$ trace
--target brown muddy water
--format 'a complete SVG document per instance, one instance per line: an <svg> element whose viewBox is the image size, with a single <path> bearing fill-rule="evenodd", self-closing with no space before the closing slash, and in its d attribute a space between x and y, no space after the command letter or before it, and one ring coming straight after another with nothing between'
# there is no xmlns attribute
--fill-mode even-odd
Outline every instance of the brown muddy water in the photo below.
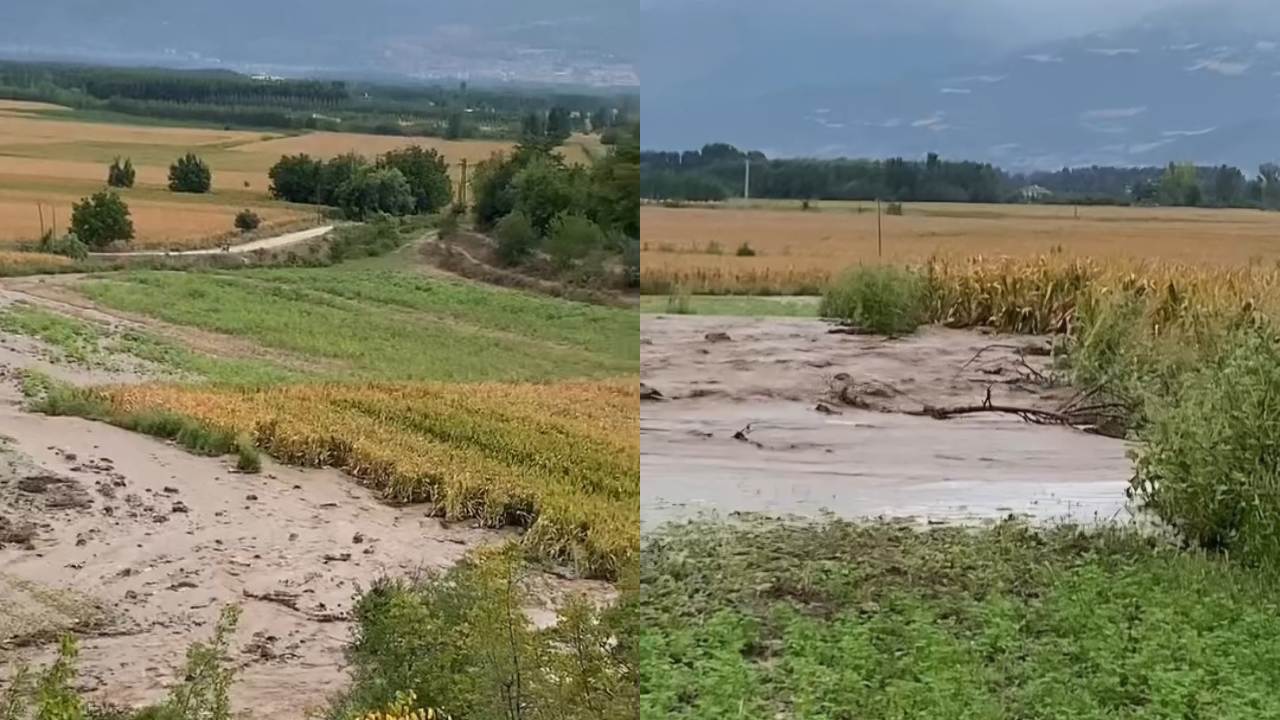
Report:
<svg viewBox="0 0 1280 720"><path fill-rule="evenodd" d="M912 517L924 522L981 522L1016 515L1035 521L1103 522L1129 518L1131 511L1125 492L1133 469L1126 442L1068 427L1031 424L1013 415L983 413L944 421L904 413L924 407L982 404L989 388L992 403L1050 410L1075 393L1055 380L1047 338L988 334L931 327L901 339L831 333L832 325L816 319L763 319L683 316L645 316L642 321L641 379L662 398L641 402L642 524L648 531L665 522L710 514L723 517L739 511L812 518L830 513L849 518Z"/></svg>

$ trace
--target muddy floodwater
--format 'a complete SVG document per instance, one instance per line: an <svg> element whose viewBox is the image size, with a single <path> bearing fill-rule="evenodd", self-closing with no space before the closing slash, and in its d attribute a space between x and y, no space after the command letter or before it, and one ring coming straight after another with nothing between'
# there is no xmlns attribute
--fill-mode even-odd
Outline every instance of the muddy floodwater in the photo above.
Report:
<svg viewBox="0 0 1280 720"><path fill-rule="evenodd" d="M832 333L834 326L816 319L766 319L647 315L642 321L642 378L648 398L641 405L642 524L647 527L706 514L749 512L817 517L830 512L843 517L909 517L935 522L995 520L1013 514L1037 521L1101 522L1128 518L1131 512L1125 493L1133 469L1126 442L1070 427L1029 423L1016 415L985 412L944 420L908 414L927 406L983 405L989 395L994 405L1053 409L1076 393L1053 373L1048 339L929 328L903 338Z"/></svg>

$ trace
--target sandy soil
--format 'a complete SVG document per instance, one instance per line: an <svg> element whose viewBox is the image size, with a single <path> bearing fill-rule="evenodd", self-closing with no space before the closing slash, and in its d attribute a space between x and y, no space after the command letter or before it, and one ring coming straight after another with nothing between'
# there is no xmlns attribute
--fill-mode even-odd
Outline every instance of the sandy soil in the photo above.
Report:
<svg viewBox="0 0 1280 720"><path fill-rule="evenodd" d="M992 403L1052 409L1075 393L1052 383L1044 338L999 336L929 327L902 339L829 333L833 326L814 319L760 319L683 316L647 316L642 319L642 378L646 386L663 397L641 403L642 522L646 528L708 512L722 514L745 511L817 517L827 511L850 517L910 516L929 521L990 520L1014 513L1037 519L1107 520L1128 513L1125 491L1131 468L1124 442L1066 427L1035 425L1009 415L976 415L944 421L904 414L922 407L981 404L990 388Z"/></svg>
<svg viewBox="0 0 1280 720"><path fill-rule="evenodd" d="M35 368L79 384L149 380L151 368L92 369L61 366L39 342L0 334L0 437L0 527L0 686L13 661L45 662L53 655L56 635L71 629L81 636L79 685L96 701L133 706L162 699L192 641L208 638L221 607L234 602L244 607L234 653L240 672L232 696L236 709L261 717L300 718L309 707L318 707L346 681L343 649L352 635L348 614L358 591L383 575L400 576L454 564L469 550L512 537L511 533L442 522L425 506L388 507L339 471L295 469L265 461L262 474L238 474L226 458L197 457L171 444L93 421L33 415L22 409L15 380L18 368ZM566 580L548 574L532 579L541 601L526 611L536 623L553 622L555 602L569 594L583 593L605 601L615 592L606 583Z"/></svg>

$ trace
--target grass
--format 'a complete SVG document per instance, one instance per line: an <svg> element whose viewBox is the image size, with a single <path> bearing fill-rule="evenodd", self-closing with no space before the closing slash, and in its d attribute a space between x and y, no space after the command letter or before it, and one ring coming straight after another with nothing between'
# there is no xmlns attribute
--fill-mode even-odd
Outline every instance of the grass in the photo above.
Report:
<svg viewBox="0 0 1280 720"><path fill-rule="evenodd" d="M639 346L637 313L588 305L401 272L329 268L300 270L265 269L230 273L135 272L87 282L79 290L107 307L150 316L167 322L246 338L267 348L344 365L338 377L389 380L540 380L569 377L606 377L634 373Z"/></svg>
<svg viewBox="0 0 1280 720"><path fill-rule="evenodd" d="M1274 587L1222 559L1174 547L1132 531L1105 529L1086 534L1067 527L1035 532L1011 523L984 530L937 529L927 532L891 525L862 525L836 521L814 527L749 522L736 525L701 523L667 528L644 544L639 615L642 715L669 718L783 717L810 719L943 718L1255 718L1280 714L1280 646L1268 640L1280 631Z"/></svg>
<svg viewBox="0 0 1280 720"><path fill-rule="evenodd" d="M1004 255L1026 259L1060 249L1071 257L1108 261L1156 259L1206 266L1274 265L1280 253L1272 239L1280 229L1280 215L1255 211L1176 208L1081 208L1077 219L1071 206L1049 206L905 203L903 217L883 216L883 257L878 250L876 212L860 212L856 203L818 203L820 211L800 212L797 204L761 202L756 210L733 205L676 209L647 205L642 208L642 293L665 294L678 284L697 294L816 294L845 268L865 262L920 263L932 256ZM706 247L735 248L746 242L758 253L753 257L707 253Z"/></svg>
<svg viewBox="0 0 1280 720"><path fill-rule="evenodd" d="M681 297L682 304L673 310L672 296L642 296L639 311L644 314L682 314L769 317L814 317L818 316L819 298L811 296L785 297L696 295Z"/></svg>
<svg viewBox="0 0 1280 720"><path fill-rule="evenodd" d="M63 272L74 270L74 262L69 258L57 255L30 252L0 251L0 277L8 276Z"/></svg>
<svg viewBox="0 0 1280 720"><path fill-rule="evenodd" d="M297 380L297 373L272 362L245 358L216 357L192 351L177 343L137 330L111 331L100 325L19 303L0 311L0 330L35 338L49 345L59 356L55 359L92 368L108 370L125 370L132 361L141 361L171 372L217 383L244 385L260 385Z"/></svg>

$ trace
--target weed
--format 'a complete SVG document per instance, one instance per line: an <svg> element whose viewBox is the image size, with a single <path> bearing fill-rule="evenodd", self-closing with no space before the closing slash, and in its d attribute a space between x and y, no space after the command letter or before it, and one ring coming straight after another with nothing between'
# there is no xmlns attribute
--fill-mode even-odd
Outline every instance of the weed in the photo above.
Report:
<svg viewBox="0 0 1280 720"><path fill-rule="evenodd" d="M756 251L746 242L744 241L738 248L736 252L736 256L741 257L753 257L757 255Z"/></svg>
<svg viewBox="0 0 1280 720"><path fill-rule="evenodd" d="M690 305L690 293L682 287L676 286L666 300L666 312L669 314L690 314L693 312Z"/></svg>
<svg viewBox="0 0 1280 720"><path fill-rule="evenodd" d="M237 461L236 467L241 473L255 474L260 472L262 467L261 456L251 437L243 433L237 436L235 444Z"/></svg>
<svg viewBox="0 0 1280 720"><path fill-rule="evenodd" d="M824 317L836 319L868 331L884 334L903 334L913 332L925 319L926 286L922 278L911 271L885 266L862 266L849 271L828 289L823 298L819 312Z"/></svg>

